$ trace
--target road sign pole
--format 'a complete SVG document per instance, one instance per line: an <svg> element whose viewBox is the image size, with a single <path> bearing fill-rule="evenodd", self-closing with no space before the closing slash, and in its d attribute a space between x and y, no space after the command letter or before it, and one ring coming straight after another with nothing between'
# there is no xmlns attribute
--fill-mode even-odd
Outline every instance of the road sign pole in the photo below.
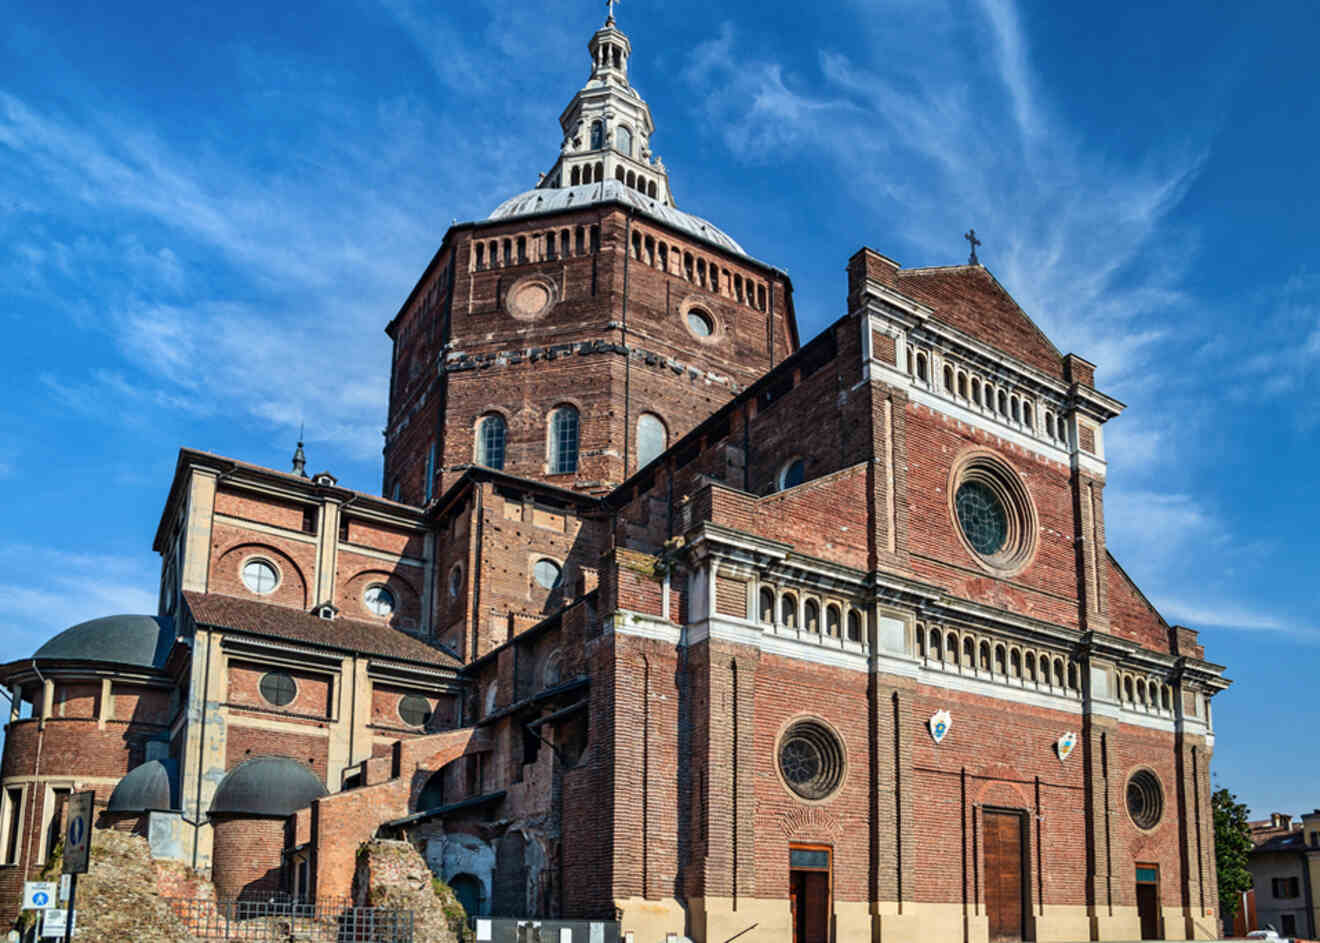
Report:
<svg viewBox="0 0 1320 943"><path fill-rule="evenodd" d="M64 943L71 943L75 910L75 901L78 882L78 874L75 873L70 876L70 884L69 897L67 903L64 934L63 939Z"/></svg>

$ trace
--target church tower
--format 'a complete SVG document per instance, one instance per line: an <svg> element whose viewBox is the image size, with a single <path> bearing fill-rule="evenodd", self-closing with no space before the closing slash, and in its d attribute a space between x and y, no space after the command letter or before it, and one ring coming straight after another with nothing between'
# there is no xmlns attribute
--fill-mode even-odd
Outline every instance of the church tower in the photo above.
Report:
<svg viewBox="0 0 1320 943"><path fill-rule="evenodd" d="M635 473L799 346L788 275L751 257L735 240L711 223L675 207L667 169L652 149L654 126L649 107L628 80L632 46L611 15L589 40L590 76L559 117L563 134L558 157L534 188L504 201L487 219L451 226L435 257L386 331L395 342L382 485L386 496L422 506L436 499L473 464L587 494L602 494Z"/></svg>

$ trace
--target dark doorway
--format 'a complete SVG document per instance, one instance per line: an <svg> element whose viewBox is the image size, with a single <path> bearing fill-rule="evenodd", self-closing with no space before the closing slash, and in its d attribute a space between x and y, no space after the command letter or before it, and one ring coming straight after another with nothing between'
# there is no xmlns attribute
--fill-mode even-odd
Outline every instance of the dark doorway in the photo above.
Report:
<svg viewBox="0 0 1320 943"><path fill-rule="evenodd" d="M456 875L448 883L469 917L483 915L482 905L483 891L480 881L473 875L464 873Z"/></svg>
<svg viewBox="0 0 1320 943"><path fill-rule="evenodd" d="M790 851L790 905L793 923L793 943L829 943L830 937L831 855L829 847L815 846L791 846Z"/></svg>
<svg viewBox="0 0 1320 943"><path fill-rule="evenodd" d="M989 940L994 941L1019 941L1024 939L1026 908L1026 868L1023 837L1024 827L1023 815L1016 811L999 811L985 810L983 819L986 905L989 925Z"/></svg>
<svg viewBox="0 0 1320 943"><path fill-rule="evenodd" d="M1137 901L1141 930L1141 936L1143 940L1161 939L1163 935L1160 931L1160 916L1159 877L1158 866L1153 864L1137 864L1136 869L1136 883Z"/></svg>

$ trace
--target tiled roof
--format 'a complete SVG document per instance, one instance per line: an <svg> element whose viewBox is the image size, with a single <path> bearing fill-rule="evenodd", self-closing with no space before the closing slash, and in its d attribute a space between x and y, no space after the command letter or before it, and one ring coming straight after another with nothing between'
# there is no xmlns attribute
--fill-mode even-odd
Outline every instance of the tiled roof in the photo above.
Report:
<svg viewBox="0 0 1320 943"><path fill-rule="evenodd" d="M1301 850L1306 847L1303 833L1298 831L1288 834L1271 837L1255 845L1252 850L1253 853L1259 853Z"/></svg>
<svg viewBox="0 0 1320 943"><path fill-rule="evenodd" d="M986 269L979 265L936 268L899 270L899 291L935 309L934 318L1055 377L1062 378L1062 355L1008 293Z"/></svg>
<svg viewBox="0 0 1320 943"><path fill-rule="evenodd" d="M184 596L197 623L204 626L232 630L346 651L455 668L462 667L462 662L448 652L388 626L344 618L329 620L298 610L256 601L216 594L185 592Z"/></svg>

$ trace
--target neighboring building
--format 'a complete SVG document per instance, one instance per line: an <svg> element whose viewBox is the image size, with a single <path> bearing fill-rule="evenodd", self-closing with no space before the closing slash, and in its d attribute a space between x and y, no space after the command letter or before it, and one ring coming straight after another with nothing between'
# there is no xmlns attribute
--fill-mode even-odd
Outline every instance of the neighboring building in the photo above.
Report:
<svg viewBox="0 0 1320 943"><path fill-rule="evenodd" d="M1249 823L1254 847L1250 853L1248 866L1253 876L1252 898L1254 914L1244 914L1237 927L1240 932L1272 926L1284 937L1320 938L1320 809L1303 815L1298 823L1287 814L1273 813L1269 819Z"/></svg>
<svg viewBox="0 0 1320 943"><path fill-rule="evenodd" d="M852 256L841 315L805 346L799 343L789 279L708 222L677 209L667 171L650 149L652 116L627 79L632 46L611 20L591 38L592 77L563 113L560 153L538 187L503 203L488 220L454 225L387 331L394 342L381 497L341 488L328 473L306 478L300 445L290 474L183 449L157 533L162 597L157 615L111 617L75 627L0 672L15 698L0 777L1 894L10 909L57 839L69 791L94 788L106 825L143 831L155 851L211 873L223 897L349 895L359 844L375 834L408 836L475 913L617 918L636 943L686 935L696 940L1055 940L1214 937L1218 923L1210 798L1211 698L1228 684L1188 628L1168 625L1105 548L1105 425L1123 406L1096 388L1092 363L1057 350L982 265L908 269L867 248Z"/></svg>

